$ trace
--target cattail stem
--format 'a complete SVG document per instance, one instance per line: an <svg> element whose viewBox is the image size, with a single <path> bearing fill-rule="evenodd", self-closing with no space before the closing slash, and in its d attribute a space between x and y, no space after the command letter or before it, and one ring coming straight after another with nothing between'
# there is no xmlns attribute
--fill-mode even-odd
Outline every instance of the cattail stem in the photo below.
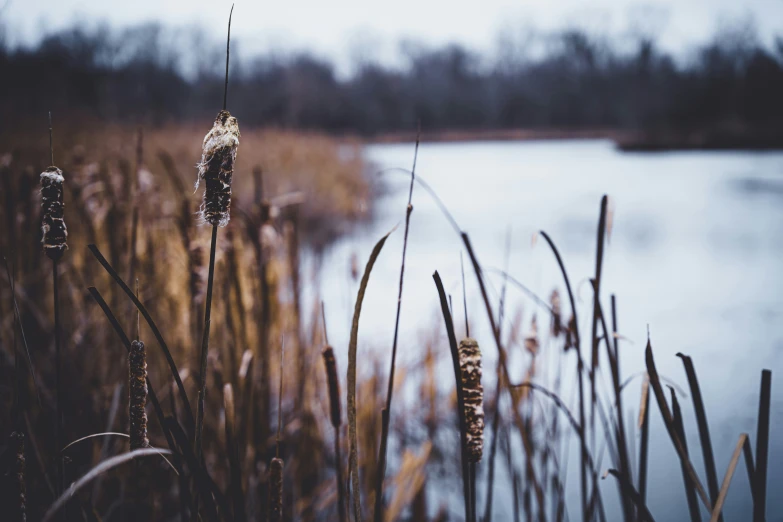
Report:
<svg viewBox="0 0 783 522"><path fill-rule="evenodd" d="M409 196L406 211L405 225L400 273L397 305L389 376L386 403L383 416L390 418L392 401L400 317L407 246L410 224L410 220L413 209L412 202L412 196L415 177L416 164L420 139L420 124L419 122L414 154L409 191ZM383 517L383 480L385 475L388 443L388 421L383 423L379 453L375 492L375 522L381 522Z"/></svg>
<svg viewBox="0 0 783 522"><path fill-rule="evenodd" d="M62 410L61 375L61 354L60 331L59 297L58 270L58 260L52 260L53 276L54 321L55 353L55 393L56 397L55 404L55 431L54 435L56 462L56 491L58 495L61 494L64 486L63 477L63 473L62 458L60 457L62 428L62 420L61 416Z"/></svg>
<svg viewBox="0 0 783 522"><path fill-rule="evenodd" d="M137 151L135 169L132 175L132 188L131 199L132 209L129 251L129 274L128 281L134 281L136 268L137 246L139 215L139 205L138 198L139 184L138 179L143 159L143 136L142 129L139 127L137 139Z"/></svg>
<svg viewBox="0 0 783 522"><path fill-rule="evenodd" d="M212 231L207 289L204 326L204 331L202 341L200 364L200 381L195 439L195 444L196 457L200 460L203 454L202 442L204 417L205 413L205 399L207 380L207 368L212 299L214 276L214 270L216 251L218 226L213 224Z"/></svg>

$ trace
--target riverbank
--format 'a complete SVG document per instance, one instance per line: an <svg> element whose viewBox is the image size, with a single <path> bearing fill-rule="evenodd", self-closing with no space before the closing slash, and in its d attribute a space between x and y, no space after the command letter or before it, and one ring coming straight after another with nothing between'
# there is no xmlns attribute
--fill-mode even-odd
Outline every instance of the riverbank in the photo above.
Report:
<svg viewBox="0 0 783 522"><path fill-rule="evenodd" d="M650 131L609 128L575 129L561 128L529 129L494 129L426 131L421 134L422 142L438 143L453 142L510 141L590 140L601 139L613 141L618 149L625 152L661 152L679 150L783 150L783 132L774 128L756 129L718 128L711 129ZM379 135L365 140L370 144L410 143L416 140L416 132L396 132Z"/></svg>

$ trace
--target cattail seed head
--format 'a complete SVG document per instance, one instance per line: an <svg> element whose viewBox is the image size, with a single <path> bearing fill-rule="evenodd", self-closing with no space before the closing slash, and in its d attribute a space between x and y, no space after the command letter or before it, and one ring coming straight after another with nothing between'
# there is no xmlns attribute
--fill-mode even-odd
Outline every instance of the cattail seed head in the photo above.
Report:
<svg viewBox="0 0 783 522"><path fill-rule="evenodd" d="M577 328L574 315L572 315L568 322L567 327L565 331L566 337L564 347L564 351L568 351L571 347L572 348L576 347L576 342Z"/></svg>
<svg viewBox="0 0 783 522"><path fill-rule="evenodd" d="M147 395L147 369L144 343L140 341L132 341L129 356L129 393L130 447L133 450L149 447L149 441L147 437L147 415L145 410Z"/></svg>
<svg viewBox="0 0 783 522"><path fill-rule="evenodd" d="M339 383L336 366L336 361L332 347L328 346L322 352L326 369L329 393L331 418L332 425L337 429L341 424L341 411Z"/></svg>
<svg viewBox="0 0 783 522"><path fill-rule="evenodd" d="M14 455L14 461L12 469L12 477L14 488L13 492L15 499L11 507L13 511L11 519L12 521L26 522L26 494L25 471L26 462L25 457L25 436L23 432L16 431L11 433L10 438L10 448Z"/></svg>
<svg viewBox="0 0 783 522"><path fill-rule="evenodd" d="M67 248L67 230L64 220L64 206L63 189L64 177L62 172L58 167L50 166L40 176L41 183L42 229L42 242L46 255L53 260L59 260Z"/></svg>
<svg viewBox="0 0 783 522"><path fill-rule="evenodd" d="M282 521L283 515L283 469L284 463L282 459L276 457L271 460L269 473L270 487L269 518L270 522L278 522Z"/></svg>
<svg viewBox="0 0 783 522"><path fill-rule="evenodd" d="M532 317L530 331L524 340L524 345L527 351L534 357L538 354L540 347L538 336L538 331L537 320L535 316Z"/></svg>
<svg viewBox="0 0 783 522"><path fill-rule="evenodd" d="M558 291L554 289L550 297L550 303L552 311L551 333L555 337L559 337L563 331L561 303L561 299Z"/></svg>
<svg viewBox="0 0 783 522"><path fill-rule="evenodd" d="M482 370L480 349L476 340L471 338L465 338L460 341L459 348L459 356L461 383L463 392L465 422L467 433L468 456L473 463L481 460L483 448L484 416L483 403L483 387L481 383Z"/></svg>
<svg viewBox="0 0 783 522"><path fill-rule="evenodd" d="M231 186L234 167L240 135L237 120L227 110L220 110L212 128L205 137L203 143L201 162L197 165L199 173L196 185L197 190L200 180L204 180L206 184L202 204L199 212L203 221L215 226L225 227L228 223L230 218Z"/></svg>

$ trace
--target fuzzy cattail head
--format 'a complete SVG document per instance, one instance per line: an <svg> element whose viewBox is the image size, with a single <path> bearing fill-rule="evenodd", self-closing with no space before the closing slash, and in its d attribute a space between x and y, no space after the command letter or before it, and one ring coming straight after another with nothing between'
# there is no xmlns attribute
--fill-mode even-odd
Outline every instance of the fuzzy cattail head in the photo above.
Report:
<svg viewBox="0 0 783 522"><path fill-rule="evenodd" d="M12 478L14 489L13 494L14 498L13 505L9 507L13 510L10 520L22 522L26 522L26 494L25 471L26 462L25 457L25 436L23 432L16 431L11 433L10 438L10 449L14 455L14 461L12 467Z"/></svg>
<svg viewBox="0 0 783 522"><path fill-rule="evenodd" d="M234 167L240 135L237 120L227 110L221 110L216 119L212 128L205 137L203 143L201 162L197 166L199 171L196 188L202 179L206 183L202 204L200 208L200 215L203 221L212 225L223 227L227 225L230 218L231 186Z"/></svg>
<svg viewBox="0 0 783 522"><path fill-rule="evenodd" d="M483 387L481 383L482 370L480 349L476 340L471 338L465 338L460 341L459 350L460 373L464 404L464 414L467 433L468 456L473 463L481 460L483 448L484 418L483 401Z"/></svg>
<svg viewBox="0 0 783 522"><path fill-rule="evenodd" d="M129 356L129 391L130 449L134 450L149 447L149 441L147 437L147 415L145 410L147 395L147 371L145 347L143 341L132 341Z"/></svg>
<svg viewBox="0 0 783 522"><path fill-rule="evenodd" d="M283 515L283 469L284 463L282 459L276 457L271 460L269 474L270 487L269 518L270 522L278 522L282 521Z"/></svg>
<svg viewBox="0 0 783 522"><path fill-rule="evenodd" d="M42 213L42 242L46 255L53 260L59 260L67 248L67 230L64 220L64 208L63 189L64 177L62 172L58 167L50 166L40 176L41 183Z"/></svg>
<svg viewBox="0 0 783 522"><path fill-rule="evenodd" d="M332 424L335 428L339 428L341 421L341 411L339 383L336 366L336 361L332 347L328 346L322 352L326 369L328 384L330 404L331 420Z"/></svg>

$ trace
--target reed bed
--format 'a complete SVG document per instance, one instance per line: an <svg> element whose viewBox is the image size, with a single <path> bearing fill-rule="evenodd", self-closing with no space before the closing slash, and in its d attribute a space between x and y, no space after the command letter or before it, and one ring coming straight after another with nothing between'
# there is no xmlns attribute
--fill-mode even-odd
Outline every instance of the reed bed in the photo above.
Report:
<svg viewBox="0 0 783 522"><path fill-rule="evenodd" d="M301 249L317 255L370 214L376 190L356 145L318 136L243 129L241 151L237 154L233 116L221 112L204 140L195 128L144 129L145 156L138 129L58 132L60 168L42 166L51 158L37 138L0 141L10 152L0 158L2 252L18 270L0 289L0 374L14 384L2 398L2 508L16 520L114 520L118 519L238 521L393 520L655 520L657 506L649 504L650 428L651 416L661 415L682 479L683 514L693 520L720 520L729 495L747 495L753 507L746 519L761 522L771 515L767 504L772 373L762 371L755 442L749 433L737 434L735 447L714 447L693 359L680 353L689 398L664 390L672 382L658 373L652 339L646 344L641 399L628 422L630 380L619 372L623 342L617 299L602 286L604 248L611 220L607 197L600 201L592 300L578 308L568 270L552 235L540 232L563 278L546 301L504 272L484 269L467 233L448 215L481 293L463 297L466 336L458 339L450 298L437 271L431 293L443 319L424 333L411 366L396 367L398 331L413 328L394 317L395 339L372 352L360 328L365 293L390 233L382 237L356 270L356 294L347 361L338 360L328 338L323 302L302 302ZM438 198L420 176L412 174L404 217L407 237L413 194ZM207 226L199 226L190 182L200 153L199 176L208 188L199 211ZM57 258L54 302L39 241ZM750 491L729 489L742 460ZM504 278L500 302L494 303L489 276ZM727 472L718 476L714 453L731 455ZM399 271L398 307L402 307L407 242ZM481 339L470 337L470 323L488 323L487 335ZM416 403L398 398L391 416L392 394L402 398L401 387L418 395ZM467 300L474 299L483 313L467 321ZM536 310L528 316L505 314L521 303ZM577 315L589 317L589 339L579 331ZM696 425L687 425L686 407L695 409ZM455 380L441 378L450 358ZM63 256L65 240L64 214L68 220L68 256ZM35 177L43 170L45 185L39 195ZM137 291L120 274L139 279ZM311 303L314 320L303 320ZM688 433L698 433L698 448Z"/></svg>

